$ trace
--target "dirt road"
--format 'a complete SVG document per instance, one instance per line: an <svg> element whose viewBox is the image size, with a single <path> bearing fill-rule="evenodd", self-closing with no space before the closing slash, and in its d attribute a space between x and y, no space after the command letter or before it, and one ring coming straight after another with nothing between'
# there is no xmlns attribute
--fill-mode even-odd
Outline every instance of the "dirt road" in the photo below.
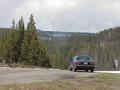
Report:
<svg viewBox="0 0 120 90"><path fill-rule="evenodd" d="M48 69L32 68L28 69L22 68L0 68L0 85L12 84L23 83L39 82L46 82L54 80L63 79L71 79L83 77L91 77L96 75L96 73L92 73L80 72L72 72L65 70L58 70Z"/></svg>

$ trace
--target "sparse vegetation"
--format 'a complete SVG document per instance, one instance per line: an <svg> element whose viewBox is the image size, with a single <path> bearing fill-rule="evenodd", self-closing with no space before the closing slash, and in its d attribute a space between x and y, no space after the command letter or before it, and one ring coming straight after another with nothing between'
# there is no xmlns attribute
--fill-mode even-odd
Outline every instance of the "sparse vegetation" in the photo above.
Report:
<svg viewBox="0 0 120 90"><path fill-rule="evenodd" d="M103 73L105 74L100 74L96 77L99 79L104 80L109 80L116 81L120 81L120 75L118 74L111 74Z"/></svg>
<svg viewBox="0 0 120 90"><path fill-rule="evenodd" d="M119 87L120 83L120 76L119 75L107 74L101 74L96 77L82 78L77 79L79 78L72 80L67 80L69 81L62 80L50 82L42 83L38 83L24 84L8 85L4 86L0 86L0 90L119 90L120 86ZM119 78L119 79L116 79L116 75Z"/></svg>

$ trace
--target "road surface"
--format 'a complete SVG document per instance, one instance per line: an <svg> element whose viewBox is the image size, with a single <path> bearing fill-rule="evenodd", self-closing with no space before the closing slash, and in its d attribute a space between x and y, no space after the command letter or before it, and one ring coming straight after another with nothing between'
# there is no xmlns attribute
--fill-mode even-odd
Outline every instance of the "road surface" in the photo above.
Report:
<svg viewBox="0 0 120 90"><path fill-rule="evenodd" d="M120 74L120 71L94 71L97 73L107 73L116 74Z"/></svg>
<svg viewBox="0 0 120 90"><path fill-rule="evenodd" d="M38 82L46 82L55 80L64 79L64 80L77 78L84 77L91 77L96 75L97 73L80 72L71 72L67 70L60 70L48 69L32 68L27 69L23 68L0 68L0 85L14 84L23 83L21 84L25 83Z"/></svg>

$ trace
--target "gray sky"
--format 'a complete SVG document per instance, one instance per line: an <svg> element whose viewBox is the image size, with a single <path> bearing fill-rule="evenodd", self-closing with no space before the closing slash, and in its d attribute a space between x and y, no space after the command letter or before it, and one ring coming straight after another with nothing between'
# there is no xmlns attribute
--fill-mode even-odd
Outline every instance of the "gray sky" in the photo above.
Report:
<svg viewBox="0 0 120 90"><path fill-rule="evenodd" d="M120 25L120 0L0 0L0 27L10 27L13 18L17 21L22 16L24 17L25 23L27 23L29 19L30 14L33 13L37 28L42 30L53 31L61 31L74 32L72 31L79 32L98 32L103 29L112 27Z"/></svg>

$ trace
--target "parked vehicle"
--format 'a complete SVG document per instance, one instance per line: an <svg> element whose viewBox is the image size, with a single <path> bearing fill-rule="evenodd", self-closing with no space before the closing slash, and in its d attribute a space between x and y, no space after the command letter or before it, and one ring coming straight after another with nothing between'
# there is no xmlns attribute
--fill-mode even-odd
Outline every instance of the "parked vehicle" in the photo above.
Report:
<svg viewBox="0 0 120 90"><path fill-rule="evenodd" d="M77 70L86 70L87 73L89 69L91 72L94 72L95 65L95 61L92 57L85 55L81 55L79 56L75 56L72 60L71 58L69 65L70 63L69 67L70 71L74 71L75 72Z"/></svg>

